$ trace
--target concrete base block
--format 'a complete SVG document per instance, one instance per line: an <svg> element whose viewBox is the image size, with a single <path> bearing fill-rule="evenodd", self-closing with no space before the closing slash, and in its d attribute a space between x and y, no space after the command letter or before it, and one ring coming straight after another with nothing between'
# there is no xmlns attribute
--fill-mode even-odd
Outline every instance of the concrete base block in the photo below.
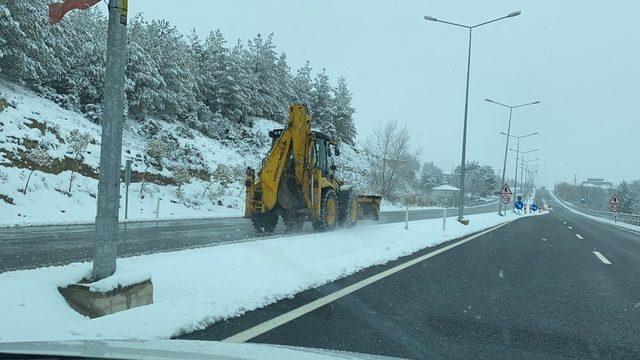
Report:
<svg viewBox="0 0 640 360"><path fill-rule="evenodd" d="M467 219L460 219L458 220L461 224L466 225L470 224L469 223L469 220Z"/></svg>
<svg viewBox="0 0 640 360"><path fill-rule="evenodd" d="M105 292L95 292L90 290L90 284L76 284L70 285L64 288L59 287L58 290L65 299L71 308L83 315L92 318L100 317L140 306L153 304L153 286L150 279L143 282Z"/></svg>

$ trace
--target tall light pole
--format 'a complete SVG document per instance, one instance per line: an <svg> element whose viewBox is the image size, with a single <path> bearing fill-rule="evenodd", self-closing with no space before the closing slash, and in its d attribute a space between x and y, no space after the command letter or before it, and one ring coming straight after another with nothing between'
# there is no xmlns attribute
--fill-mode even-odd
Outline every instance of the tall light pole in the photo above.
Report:
<svg viewBox="0 0 640 360"><path fill-rule="evenodd" d="M465 175L466 146L468 111L469 90L470 70L472 36L473 29L501 20L518 16L522 13L519 11L515 11L505 16L471 26L451 22L437 19L437 18L429 16L424 16L424 20L437 22L467 29L469 30L468 51L466 84L465 107L464 115L463 136L462 151L460 183L460 189L459 193L460 199L458 221L463 220L464 214L464 199L465 183L464 185Z"/></svg>
<svg viewBox="0 0 640 360"><path fill-rule="evenodd" d="M513 109L541 103L538 101L530 102L513 106L504 104L487 98L485 98L485 101L504 107L509 108L509 116L508 127L506 136L506 144L505 148L503 165L502 174L501 186L504 187L505 185L505 180L506 164L508 152L509 144L512 115ZM499 202L498 205L499 209L497 214L502 215L502 202ZM505 213L506 211L506 203L505 206Z"/></svg>
<svg viewBox="0 0 640 360"><path fill-rule="evenodd" d="M540 160L541 159L535 158L537 159L530 159L526 161L524 159L524 155L531 153L535 151L539 151L536 149L534 150L526 151L522 152L522 164L520 174L521 179L520 180L520 187L522 190L526 190L524 187L524 170L525 166L532 162ZM527 192L525 191L521 194L523 195Z"/></svg>
<svg viewBox="0 0 640 360"><path fill-rule="evenodd" d="M536 132L524 135L518 136L505 134L504 132L501 132L501 134L510 137L517 139L517 146L516 150L514 150L516 153L515 171L514 182L514 189L513 191L514 195L517 194L518 166L519 158L519 154L520 152L519 147L520 139L539 134ZM506 204L505 206L505 211L506 209ZM510 149L508 150L512 150L514 149Z"/></svg>
<svg viewBox="0 0 640 360"><path fill-rule="evenodd" d="M521 180L520 187L522 190L523 186L522 178L523 176L523 171L522 171L524 164L524 156L525 154L535 152L539 150L537 149L535 149L527 151L520 151L515 149L509 148L509 150L513 151L520 155L521 163L521 167L520 165L521 171ZM516 174L517 176L517 171Z"/></svg>

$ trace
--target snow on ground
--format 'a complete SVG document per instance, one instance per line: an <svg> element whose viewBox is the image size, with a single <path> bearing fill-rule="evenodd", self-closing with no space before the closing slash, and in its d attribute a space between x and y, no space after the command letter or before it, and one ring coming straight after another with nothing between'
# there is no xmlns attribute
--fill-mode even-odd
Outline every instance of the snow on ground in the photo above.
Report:
<svg viewBox="0 0 640 360"><path fill-rule="evenodd" d="M405 211L405 206L387 201L384 199L382 199L380 207L380 211L384 212L401 211ZM485 206L489 204L493 204L498 202L496 198L482 198L479 200L481 203L477 205L465 206L465 208L471 208L479 206ZM420 210L432 210L443 209L443 206L410 206L409 210L413 211ZM449 206L448 209L452 209Z"/></svg>
<svg viewBox="0 0 640 360"><path fill-rule="evenodd" d="M549 191L551 195L555 201L566 209L574 213L585 217L594 220L604 223L636 231L640 231L640 226L637 226L621 222L617 222L613 220L595 216L581 212L573 208L555 195L554 191Z"/></svg>
<svg viewBox="0 0 640 360"><path fill-rule="evenodd" d="M516 216L501 217L494 214L469 215L470 225L464 226L455 221L454 217L448 219L447 230L442 232L442 219L436 219L410 222L408 230L404 230L404 224L364 225L332 232L273 238L249 242L118 259L117 271L112 278L96 284L96 289L108 289L119 283L127 283L127 279L142 279L151 276L154 287L154 304L95 319L88 319L73 311L58 292L57 287L74 283L90 275L91 263L76 263L64 266L0 273L0 342L40 340L89 339L149 339L166 338L204 328L214 323L293 296L302 291L328 283L376 264L382 264L425 248L515 219Z"/></svg>

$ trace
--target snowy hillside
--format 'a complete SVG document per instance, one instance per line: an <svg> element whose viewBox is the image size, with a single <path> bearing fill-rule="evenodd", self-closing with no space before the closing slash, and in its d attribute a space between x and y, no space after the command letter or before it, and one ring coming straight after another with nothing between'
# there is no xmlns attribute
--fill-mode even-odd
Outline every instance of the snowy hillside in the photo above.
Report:
<svg viewBox="0 0 640 360"><path fill-rule="evenodd" d="M0 225L91 222L95 216L100 140L100 126L77 113L63 109L51 101L39 97L29 90L0 79L0 214ZM159 219L240 216L244 213L244 171L248 165L257 168L269 148L268 130L283 126L270 120L254 118L250 125L242 127L233 140L215 140L180 123L170 123L156 119L144 121L125 121L123 144L123 164L126 159L133 159L133 173L129 199L129 220L155 219L159 199ZM343 176L348 179L359 177L350 170L364 168L363 162L351 148L343 145L339 166L350 173ZM77 157L70 138L74 132L88 135L89 144ZM152 144L164 146L163 154L154 156L150 155ZM124 183L121 189L121 206L120 217L124 218ZM76 173L69 190L72 169ZM23 192L32 169L28 188Z"/></svg>

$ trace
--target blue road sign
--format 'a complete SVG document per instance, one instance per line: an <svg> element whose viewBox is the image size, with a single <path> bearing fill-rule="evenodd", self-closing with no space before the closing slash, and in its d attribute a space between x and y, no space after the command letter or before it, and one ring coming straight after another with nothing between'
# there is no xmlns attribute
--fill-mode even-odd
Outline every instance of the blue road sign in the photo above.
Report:
<svg viewBox="0 0 640 360"><path fill-rule="evenodd" d="M531 211L538 211L538 205L534 203L533 203L530 208L531 208Z"/></svg>
<svg viewBox="0 0 640 360"><path fill-rule="evenodd" d="M516 209L521 210L523 209L524 205L522 201L518 200L519 201L516 201L514 205Z"/></svg>

